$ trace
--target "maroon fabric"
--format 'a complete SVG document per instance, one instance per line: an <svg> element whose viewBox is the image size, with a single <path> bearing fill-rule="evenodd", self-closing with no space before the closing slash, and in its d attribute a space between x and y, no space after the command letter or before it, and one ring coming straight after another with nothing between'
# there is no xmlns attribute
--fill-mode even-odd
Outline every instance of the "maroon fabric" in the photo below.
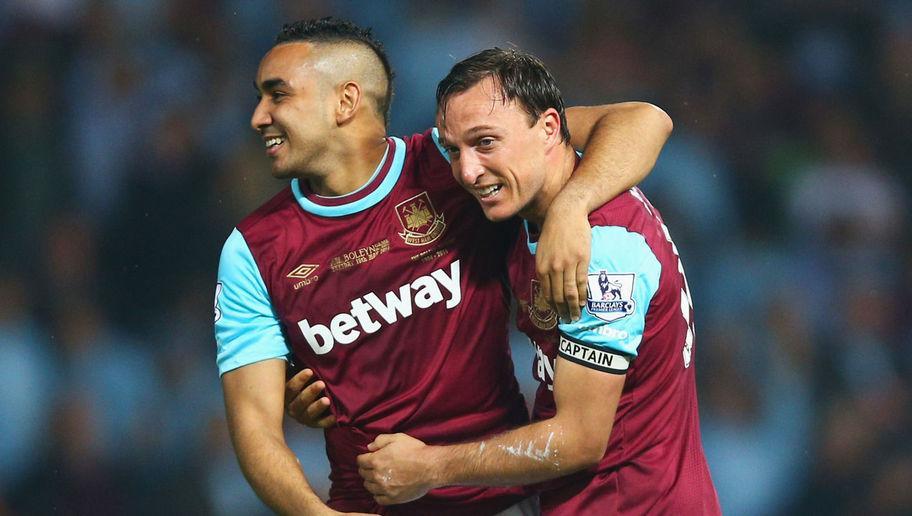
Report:
<svg viewBox="0 0 912 516"><path fill-rule="evenodd" d="M659 287L652 299L646 316L643 338L628 371L605 456L595 468L541 485L541 508L544 515L629 514L715 515L721 512L704 454L700 436L695 383L695 357L687 368L681 355L688 326L681 312L681 293L684 283L672 245L665 237L659 213L644 199L640 200L628 191L589 215L592 226L619 226L643 235L661 265ZM556 326L549 330L548 311L534 310L534 256L530 254L525 233L521 231L511 253L509 277L518 303L517 326L531 338L548 360L542 364L538 356L533 366L533 377L543 380L536 372L552 366L557 355L558 331ZM532 419L547 419L555 413L553 393L543 381L538 390Z"/></svg>
<svg viewBox="0 0 912 516"><path fill-rule="evenodd" d="M514 377L507 339L508 297L505 288L505 255L516 231L516 224L488 224L476 202L458 187L428 133L406 138L406 156L401 176L390 194L370 209L339 217L314 216L300 207L289 187L238 225L261 272L278 319L300 365L314 369L316 377L324 381L339 425L326 433L332 483L330 505L339 510L378 511L358 474L355 458L378 433L405 432L431 444L452 443L486 436L526 422L528 416ZM457 487L434 491L420 501L383 510L386 514L493 514L523 498L523 489L490 489ZM397 313L390 323L375 308L363 313L372 292L383 303L393 296L408 300L410 314ZM329 333L335 320L337 333L350 343L335 342L328 352L323 337L313 337L316 347L309 343L299 323L306 320L309 329L322 325ZM458 271L461 301L448 309L447 304L454 297L435 279ZM365 198L391 170L387 162L378 177L350 199ZM394 159L396 141L391 138L387 161Z"/></svg>

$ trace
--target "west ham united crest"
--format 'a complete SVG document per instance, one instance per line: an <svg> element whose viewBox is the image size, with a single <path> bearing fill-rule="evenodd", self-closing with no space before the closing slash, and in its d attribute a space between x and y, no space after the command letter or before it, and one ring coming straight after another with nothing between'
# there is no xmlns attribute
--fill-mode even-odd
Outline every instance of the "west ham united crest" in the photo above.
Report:
<svg viewBox="0 0 912 516"><path fill-rule="evenodd" d="M543 294L539 280L531 279L531 291L532 303L527 306L530 319L537 328L544 330L549 330L555 327L557 323L557 315L546 300Z"/></svg>
<svg viewBox="0 0 912 516"><path fill-rule="evenodd" d="M432 204L427 192L423 192L406 200L396 206L397 215L404 231L398 234L406 244L414 246L426 245L437 240L443 233L446 226L443 215L437 213Z"/></svg>
<svg viewBox="0 0 912 516"><path fill-rule="evenodd" d="M597 273L588 275L588 286L589 293L587 301L587 309L593 316L608 322L614 321L628 316L635 311L635 302L633 298L633 289L636 275L632 273L612 273L602 270Z"/></svg>

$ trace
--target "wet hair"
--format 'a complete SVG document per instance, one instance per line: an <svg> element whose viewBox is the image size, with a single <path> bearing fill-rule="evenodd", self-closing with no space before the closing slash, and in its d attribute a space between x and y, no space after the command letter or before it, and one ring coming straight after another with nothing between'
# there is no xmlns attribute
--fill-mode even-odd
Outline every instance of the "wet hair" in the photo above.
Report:
<svg viewBox="0 0 912 516"><path fill-rule="evenodd" d="M561 135L563 142L568 143L570 139L563 100L553 77L541 60L532 55L517 49L503 49L495 47L477 53L457 63L438 85L436 96L438 112L443 115L449 100L454 96L468 90L486 78L491 77L500 89L503 96L502 102L517 101L530 117L531 124L535 123L544 111L550 108L556 109L559 113L561 125Z"/></svg>
<svg viewBox="0 0 912 516"><path fill-rule="evenodd" d="M388 126L389 114L393 93L393 82L394 74L392 70L383 45L374 37L370 28L362 28L347 20L333 17L325 17L318 19L302 20L284 25L282 29L276 36L275 45L292 42L303 42L332 44L337 43L353 43L367 47L373 52L382 65L387 81L386 94L381 98L377 99L378 110Z"/></svg>

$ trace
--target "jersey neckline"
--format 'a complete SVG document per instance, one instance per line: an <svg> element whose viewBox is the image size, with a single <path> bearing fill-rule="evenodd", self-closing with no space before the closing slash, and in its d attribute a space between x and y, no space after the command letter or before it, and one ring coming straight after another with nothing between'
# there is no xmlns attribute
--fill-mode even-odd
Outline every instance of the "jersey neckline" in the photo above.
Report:
<svg viewBox="0 0 912 516"><path fill-rule="evenodd" d="M301 208L306 212L325 217L341 217L363 211L377 204L390 193L401 175L405 157L405 143L397 137L387 137L388 147L383 157L371 177L363 186L348 194L332 197L318 195L311 191L305 182L296 178L291 181L291 189L296 200Z"/></svg>

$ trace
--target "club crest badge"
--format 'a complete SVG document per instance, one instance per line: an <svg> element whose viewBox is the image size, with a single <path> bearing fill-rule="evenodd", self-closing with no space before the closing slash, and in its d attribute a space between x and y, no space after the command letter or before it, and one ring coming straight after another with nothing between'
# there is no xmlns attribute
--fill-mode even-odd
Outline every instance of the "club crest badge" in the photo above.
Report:
<svg viewBox="0 0 912 516"><path fill-rule="evenodd" d="M396 207L397 216L404 230L399 235L407 245L420 246L431 243L440 238L446 227L443 214L437 214L426 191L399 203Z"/></svg>
<svg viewBox="0 0 912 516"><path fill-rule="evenodd" d="M537 328L544 330L549 330L554 328L557 324L557 315L545 298L539 281L535 279L531 279L531 293L532 301L527 308L530 319Z"/></svg>
<svg viewBox="0 0 912 516"><path fill-rule="evenodd" d="M611 273L604 270L588 275L588 288L587 309L594 316L605 321L610 322L621 319L630 315L634 312L636 306L633 296L634 283L636 275L632 273Z"/></svg>

